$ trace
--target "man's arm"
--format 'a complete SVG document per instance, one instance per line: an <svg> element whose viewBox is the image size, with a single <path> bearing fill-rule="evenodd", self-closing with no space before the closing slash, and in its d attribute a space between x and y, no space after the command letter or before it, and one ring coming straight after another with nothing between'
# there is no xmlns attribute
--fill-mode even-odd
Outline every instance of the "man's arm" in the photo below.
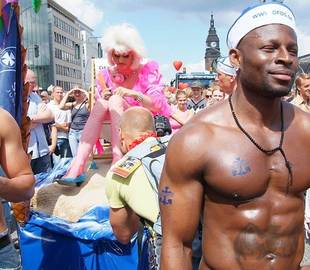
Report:
<svg viewBox="0 0 310 270"><path fill-rule="evenodd" d="M194 112L191 110L189 110L188 116L185 118L180 116L176 113L171 114L171 117L176 120L176 121L182 125L183 125L189 121L194 115Z"/></svg>
<svg viewBox="0 0 310 270"><path fill-rule="evenodd" d="M71 110L73 108L74 104L74 102L67 102L67 101L69 97L73 92L76 89L72 89L70 90L66 93L58 106L61 110Z"/></svg>
<svg viewBox="0 0 310 270"><path fill-rule="evenodd" d="M57 129L53 124L51 127L51 145L49 145L49 149L50 153L54 153L57 145Z"/></svg>
<svg viewBox="0 0 310 270"><path fill-rule="evenodd" d="M41 103L39 106L38 114L29 116L33 124L34 123L47 123L53 121L54 119L53 113L51 111L46 105L47 104Z"/></svg>
<svg viewBox="0 0 310 270"><path fill-rule="evenodd" d="M119 242L123 244L128 244L130 241L134 233L138 232L139 220L139 216L134 213L129 207L126 207L122 208L110 208L110 222L114 233Z"/></svg>
<svg viewBox="0 0 310 270"><path fill-rule="evenodd" d="M56 126L57 130L67 132L69 131L69 123L65 123L59 124L61 123L55 123L55 128Z"/></svg>
<svg viewBox="0 0 310 270"><path fill-rule="evenodd" d="M190 124L176 134L169 143L167 151L165 165L162 174L159 189L159 199L162 224L163 244L161 254L161 270L192 269L191 247L199 221L203 199L203 191L202 178L204 167L204 154L201 145L202 140L201 136L194 133L198 128Z"/></svg>
<svg viewBox="0 0 310 270"><path fill-rule="evenodd" d="M12 202L17 202L27 200L31 198L34 192L34 178L27 155L23 149L19 127L10 114L3 110L0 110L0 121L2 124L0 131L0 163L7 177L0 177L0 197Z"/></svg>

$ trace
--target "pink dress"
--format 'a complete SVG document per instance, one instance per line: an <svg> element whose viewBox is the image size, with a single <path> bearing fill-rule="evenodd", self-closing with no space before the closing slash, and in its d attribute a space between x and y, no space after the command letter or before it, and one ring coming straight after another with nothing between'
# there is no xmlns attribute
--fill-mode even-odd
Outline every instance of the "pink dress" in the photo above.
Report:
<svg viewBox="0 0 310 270"><path fill-rule="evenodd" d="M136 83L132 89L150 97L155 107L160 109L159 112L152 112L154 115L159 114L169 117L171 113L171 109L163 92L162 76L159 71L159 66L157 62L153 61L149 61L141 68L138 75L138 79ZM108 68L105 68L100 71L103 74L107 87L111 87L113 94L114 90L120 85L117 85L117 80L112 77L111 73ZM141 106L141 104L131 97L124 97L129 106ZM97 99L101 97L102 90L102 86L99 80L97 78L97 90L96 97ZM100 75L97 76L100 77Z"/></svg>
<svg viewBox="0 0 310 270"><path fill-rule="evenodd" d="M97 99L84 128L79 145L76 157L65 177L66 178L75 178L79 176L85 171L86 163L90 154L100 135L104 120L111 119L111 139L113 158L113 163L120 159L122 155L120 148L119 128L120 118L123 111L132 106L141 106L141 104L131 97L122 97L118 95L112 95L109 100L104 100L101 95L105 83L108 87L112 87L112 94L117 87L121 85L120 79L118 84L116 83L117 79L115 75L111 75L111 70L107 69L102 69L97 77L97 91L96 95ZM156 112L152 112L154 115L159 114L169 117L171 113L171 109L163 92L163 85L161 81L162 76L159 72L159 68L157 62L151 61L143 65L139 72L137 81L132 89L150 97L154 106L158 109ZM102 74L105 82L101 82Z"/></svg>

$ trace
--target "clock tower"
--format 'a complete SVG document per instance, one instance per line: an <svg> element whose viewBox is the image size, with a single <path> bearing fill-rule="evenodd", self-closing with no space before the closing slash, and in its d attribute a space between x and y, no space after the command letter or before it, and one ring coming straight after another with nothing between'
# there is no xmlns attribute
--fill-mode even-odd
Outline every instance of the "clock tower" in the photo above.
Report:
<svg viewBox="0 0 310 270"><path fill-rule="evenodd" d="M216 32L215 26L214 25L214 21L213 14L211 14L210 25L209 32L206 41L205 63L205 70L211 70L212 62L219 57L220 57L221 53L220 52L219 42L219 38Z"/></svg>

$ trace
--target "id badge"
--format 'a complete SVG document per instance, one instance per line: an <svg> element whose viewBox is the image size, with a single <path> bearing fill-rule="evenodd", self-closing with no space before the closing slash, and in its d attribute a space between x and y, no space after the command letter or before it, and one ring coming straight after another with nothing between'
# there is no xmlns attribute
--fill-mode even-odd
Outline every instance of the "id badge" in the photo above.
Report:
<svg viewBox="0 0 310 270"><path fill-rule="evenodd" d="M112 172L124 178L126 178L132 174L141 164L141 161L138 159L134 157L126 157L128 158L116 166L112 169Z"/></svg>

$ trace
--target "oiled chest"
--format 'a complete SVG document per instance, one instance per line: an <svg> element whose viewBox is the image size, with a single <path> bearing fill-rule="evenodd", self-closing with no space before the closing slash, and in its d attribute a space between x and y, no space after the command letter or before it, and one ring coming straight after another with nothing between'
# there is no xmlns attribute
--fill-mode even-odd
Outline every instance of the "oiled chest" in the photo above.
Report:
<svg viewBox="0 0 310 270"><path fill-rule="evenodd" d="M241 146L232 148L229 151L222 149L218 156L209 161L204 178L210 191L213 191L223 198L244 201L250 200L260 196L266 192L268 188L274 188L284 193L291 192L301 192L307 188L309 183L310 175L308 168L310 157L307 153L302 154L304 150L297 155L291 148L285 152L278 151L271 155L267 155L260 151L254 146Z"/></svg>

